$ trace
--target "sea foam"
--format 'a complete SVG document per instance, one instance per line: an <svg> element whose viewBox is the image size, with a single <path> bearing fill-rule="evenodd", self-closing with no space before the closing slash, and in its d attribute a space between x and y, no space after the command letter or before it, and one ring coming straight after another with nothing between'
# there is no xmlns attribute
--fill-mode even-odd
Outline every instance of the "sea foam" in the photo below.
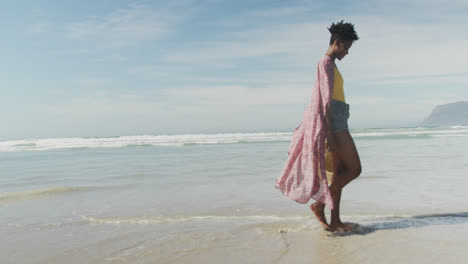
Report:
<svg viewBox="0 0 468 264"><path fill-rule="evenodd" d="M128 136L101 138L60 138L0 141L0 152L27 151L55 150L60 149L95 148L115 148L130 147L153 146L174 146L178 147L187 146L213 144L226 144L239 143L260 142L283 141L289 141L291 137L292 133L232 133L230 134L197 134L175 135L158 135Z"/></svg>
<svg viewBox="0 0 468 264"><path fill-rule="evenodd" d="M292 132L278 132L274 133L236 133L214 134L195 134L173 135L156 135L126 136L102 138L59 138L0 141L0 152L37 151L67 149L78 149L82 148L89 149L136 147L154 147L158 146L167 147L188 147L200 145L229 144L234 144L266 142L289 142L292 136ZM453 126L451 127L422 127L408 128L386 129L359 129L351 130L351 134L357 140L380 139L416 138L439 137L464 137L468 136L468 127L462 126Z"/></svg>
<svg viewBox="0 0 468 264"><path fill-rule="evenodd" d="M91 189L91 187L69 187L62 186L58 187L51 187L42 189L38 189L22 191L2 193L0 193L0 202L10 202L14 201L34 199L42 197L55 195L59 195L67 193L81 191L85 191Z"/></svg>
<svg viewBox="0 0 468 264"><path fill-rule="evenodd" d="M185 222L204 221L220 221L224 222L229 221L260 221L258 222L270 221L274 222L279 221L301 221L310 220L310 216L303 216L299 215L289 216L267 215L233 215L229 216L225 215L191 215L183 216L161 217L131 217L127 218L123 217L105 218L100 218L82 215L75 212L74 214L84 220L94 224L112 224L116 225L125 224L134 224L138 225L143 224L161 224Z"/></svg>

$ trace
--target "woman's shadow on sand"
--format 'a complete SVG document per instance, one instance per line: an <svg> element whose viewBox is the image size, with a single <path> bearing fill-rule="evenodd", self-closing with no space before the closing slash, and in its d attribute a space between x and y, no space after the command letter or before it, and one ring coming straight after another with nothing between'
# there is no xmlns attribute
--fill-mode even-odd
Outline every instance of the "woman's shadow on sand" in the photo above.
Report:
<svg viewBox="0 0 468 264"><path fill-rule="evenodd" d="M371 219L378 223L367 224L369 225L361 224L350 223L354 230L347 232L342 232L338 231L330 234L332 236L340 236L361 235L365 235L373 233L380 230L392 230L401 229L418 228L427 226L442 225L450 225L457 224L468 223L468 212L462 213L431 214L425 215L419 215L408 217L390 217Z"/></svg>

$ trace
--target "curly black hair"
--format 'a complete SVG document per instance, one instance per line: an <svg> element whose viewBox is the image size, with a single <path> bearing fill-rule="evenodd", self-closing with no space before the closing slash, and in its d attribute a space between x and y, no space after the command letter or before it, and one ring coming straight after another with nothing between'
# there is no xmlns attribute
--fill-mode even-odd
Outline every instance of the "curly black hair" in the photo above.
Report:
<svg viewBox="0 0 468 264"><path fill-rule="evenodd" d="M345 24L343 20L342 21L335 23L337 24L333 23L332 24L328 29L331 34L330 41L330 45L332 45L335 41L336 40L340 40L341 42L345 42L349 41L353 42L359 39L356 32L354 28L354 25L350 23L346 23Z"/></svg>

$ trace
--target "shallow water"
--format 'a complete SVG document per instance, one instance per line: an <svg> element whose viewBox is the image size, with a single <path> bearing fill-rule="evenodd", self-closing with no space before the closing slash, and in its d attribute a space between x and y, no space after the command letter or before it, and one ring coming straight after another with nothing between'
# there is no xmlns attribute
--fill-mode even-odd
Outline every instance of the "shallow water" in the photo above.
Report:
<svg viewBox="0 0 468 264"><path fill-rule="evenodd" d="M468 166L468 132L466 127L438 128L373 129L352 131L362 162L363 174L343 191L342 220L359 224L355 232L331 234L323 230L313 218L307 206L289 200L274 188L274 182L281 172L288 150L290 133L235 134L221 135L176 135L164 140L153 136L99 139L109 145L103 145L96 139L75 139L82 144L67 144L68 139L49 139L49 147L39 146L39 139L20 143L11 141L0 142L0 234L1 238L0 259L2 263L188 263L240 263L388 263L417 263L438 260L450 263L468 256L465 252L468 222L468 182L465 177Z"/></svg>

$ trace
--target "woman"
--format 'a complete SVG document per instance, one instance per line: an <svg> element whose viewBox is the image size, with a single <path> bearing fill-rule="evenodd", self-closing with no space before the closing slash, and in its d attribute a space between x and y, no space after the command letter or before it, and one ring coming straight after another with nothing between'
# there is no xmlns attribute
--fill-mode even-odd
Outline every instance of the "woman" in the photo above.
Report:
<svg viewBox="0 0 468 264"><path fill-rule="evenodd" d="M359 39L352 24L341 21L328 28L331 35L329 47L326 53L319 62L311 101L304 113L302 122L294 131L288 153L288 157L281 176L276 181L275 187L283 192L287 197L300 203L306 203L312 198L317 201L309 207L327 231L334 231L341 229L347 231L351 230L351 226L345 224L341 221L339 213L342 189L350 182L361 174L360 159L353 140L348 130L349 106L345 101L343 87L343 80L335 64L336 59L341 61L348 53L354 41ZM328 225L324 211L325 205L331 209L331 221ZM332 170L332 181L330 185L326 175L326 168Z"/></svg>

